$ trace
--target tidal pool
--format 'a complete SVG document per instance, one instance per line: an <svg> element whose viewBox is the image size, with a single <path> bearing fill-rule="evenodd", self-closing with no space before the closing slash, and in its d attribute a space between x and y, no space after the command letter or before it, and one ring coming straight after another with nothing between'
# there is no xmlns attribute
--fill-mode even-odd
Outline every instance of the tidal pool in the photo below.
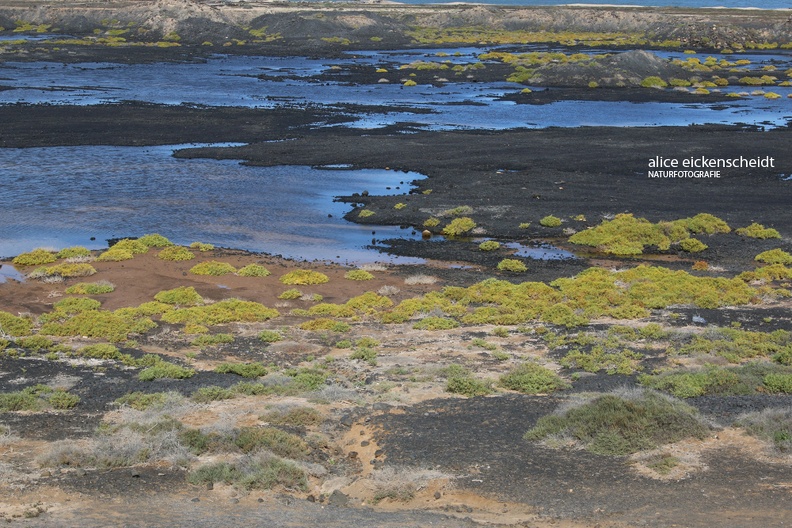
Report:
<svg viewBox="0 0 792 528"><path fill-rule="evenodd" d="M373 195L408 194L412 181L425 177L421 174L383 170L350 170L301 166L249 167L238 162L203 159L175 159L171 154L176 147L137 147L81 146L19 149L0 149L0 173L5 176L0 192L0 226L0 256L9 257L41 246L56 248L78 245L96 249L106 247L108 239L157 232L182 245L196 241L307 260L318 259L349 263L397 260L365 248L376 238L421 237L411 230L390 226L360 226L341 218L351 207L333 198L366 190ZM418 259L398 259L405 264Z"/></svg>

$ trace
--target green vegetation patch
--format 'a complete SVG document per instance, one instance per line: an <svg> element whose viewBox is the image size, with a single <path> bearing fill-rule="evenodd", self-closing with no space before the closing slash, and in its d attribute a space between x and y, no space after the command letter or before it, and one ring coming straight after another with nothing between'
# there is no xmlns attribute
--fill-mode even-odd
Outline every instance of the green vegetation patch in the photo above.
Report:
<svg viewBox="0 0 792 528"><path fill-rule="evenodd" d="M262 341L266 343L271 343L281 341L285 338L283 336L280 332L269 330L262 330L257 337Z"/></svg>
<svg viewBox="0 0 792 528"><path fill-rule="evenodd" d="M558 217L551 215L549 215L542 218L539 223L543 226L552 228L562 226L562 220Z"/></svg>
<svg viewBox="0 0 792 528"><path fill-rule="evenodd" d="M86 248L82 246L74 246L66 248L59 251L56 255L57 259L66 258L76 258L87 257L91 255L90 251Z"/></svg>
<svg viewBox="0 0 792 528"><path fill-rule="evenodd" d="M141 411L153 408L159 408L168 400L168 394L163 392L147 393L136 391L116 399L114 403L118 405L125 405L137 410Z"/></svg>
<svg viewBox="0 0 792 528"><path fill-rule="evenodd" d="M61 389L56 389L42 384L39 384L25 388L19 391L0 393L0 412L29 411L40 411L48 409L65 410L75 407L81 400L78 396Z"/></svg>
<svg viewBox="0 0 792 528"><path fill-rule="evenodd" d="M748 413L741 416L736 420L735 425L742 427L751 435L772 443L777 450L781 452L789 452L792 448L792 408L787 407L785 408L772 408L757 412Z"/></svg>
<svg viewBox="0 0 792 528"><path fill-rule="evenodd" d="M191 343L192 346L205 347L215 346L223 344L233 343L235 337L231 334L222 333L218 334L209 334L201 335L193 340Z"/></svg>
<svg viewBox="0 0 792 528"><path fill-rule="evenodd" d="M642 385L664 391L681 398L687 398L708 395L747 395L759 392L785 392L785 388L792 390L792 385L784 385L792 381L792 369L784 366L756 362L734 367L723 367L710 365L698 370L680 370L668 371L652 375L643 375L639 377L639 381Z"/></svg>
<svg viewBox="0 0 792 528"><path fill-rule="evenodd" d="M449 318L434 316L427 316L413 325L413 329L426 330L447 330L459 327L459 322L453 319Z"/></svg>
<svg viewBox="0 0 792 528"><path fill-rule="evenodd" d="M204 300L200 294L198 294L194 287L186 287L182 286L169 290L165 290L157 293L154 297L156 301L167 304L172 305L191 307L204 304Z"/></svg>
<svg viewBox="0 0 792 528"><path fill-rule="evenodd" d="M494 393L492 381L486 380L481 380L474 378L469 370L457 364L452 364L445 368L443 373L447 379L445 390L450 393L458 394L470 397L483 396Z"/></svg>
<svg viewBox="0 0 792 528"><path fill-rule="evenodd" d="M201 403L206 403L236 398L236 393L229 389L217 386L205 386L207 387L202 387L193 392L191 399L196 402Z"/></svg>
<svg viewBox="0 0 792 528"><path fill-rule="evenodd" d="M737 229L735 233L741 236L760 239L781 238L780 234L777 230L770 228L766 228L762 225L757 223L753 223L746 227Z"/></svg>
<svg viewBox="0 0 792 528"><path fill-rule="evenodd" d="M37 248L30 252L23 253L15 257L12 261L13 264L23 266L30 266L47 264L55 261L56 257L54 253L48 250L41 248Z"/></svg>
<svg viewBox="0 0 792 528"><path fill-rule="evenodd" d="M261 265L253 263L254 264L249 264L239 269L236 273L240 276L247 277L266 277L272 274L271 272Z"/></svg>
<svg viewBox="0 0 792 528"><path fill-rule="evenodd" d="M148 317L132 309L122 309L115 312L99 310L93 310L83 311L71 316L56 310L48 315L54 319L44 323L39 332L43 335L66 336L80 336L102 338L112 341L123 341L132 333L143 333L156 327L155 323Z"/></svg>
<svg viewBox="0 0 792 528"><path fill-rule="evenodd" d="M329 282L329 277L323 273L311 270L295 270L284 275L279 278L280 282L287 285L312 285L321 284Z"/></svg>
<svg viewBox="0 0 792 528"><path fill-rule="evenodd" d="M235 463L219 462L205 465L199 467L188 475L188 482L197 485L203 485L220 482L249 490L256 489L270 489L279 485L291 489L307 490L307 477L304 471L293 463L274 457L268 457L259 461L243 460Z"/></svg>
<svg viewBox="0 0 792 528"><path fill-rule="evenodd" d="M280 315L278 311L255 302L236 299L227 299L209 305L178 309L166 312L162 316L162 320L169 323L178 323L204 325L214 325L232 322L263 322Z"/></svg>
<svg viewBox="0 0 792 528"><path fill-rule="evenodd" d="M544 394L571 387L571 386L552 371L538 364L529 362L520 365L501 377L499 381L499 385L505 388L528 394Z"/></svg>
<svg viewBox="0 0 792 528"><path fill-rule="evenodd" d="M117 242L117 243L110 247L110 250L123 250L128 251L134 255L147 253L150 247L138 239L124 239Z"/></svg>
<svg viewBox="0 0 792 528"><path fill-rule="evenodd" d="M295 427L301 427L314 426L320 424L323 420L322 416L316 409L309 407L295 407L287 410L269 412L261 416L260 420L268 424Z"/></svg>
<svg viewBox="0 0 792 528"><path fill-rule="evenodd" d="M126 249L118 248L112 248L103 252L97 257L97 261L104 262L118 262L123 261L130 260L134 258L134 253Z"/></svg>
<svg viewBox="0 0 792 528"><path fill-rule="evenodd" d="M101 306L100 302L93 299L70 297L66 297L54 303L53 306L57 311L67 314L74 314L92 310L98 310Z"/></svg>
<svg viewBox="0 0 792 528"><path fill-rule="evenodd" d="M65 278L80 277L84 277L92 275L96 273L96 269L88 263L64 263L53 266L42 268L41 273L46 276L59 276Z"/></svg>
<svg viewBox="0 0 792 528"><path fill-rule="evenodd" d="M31 333L33 325L30 319L13 315L7 312L0 311L0 331L8 336L17 337L26 336Z"/></svg>
<svg viewBox="0 0 792 528"><path fill-rule="evenodd" d="M174 245L170 240L159 234L155 233L153 234L147 234L137 239L138 242L150 248L152 247L161 248L172 246Z"/></svg>
<svg viewBox="0 0 792 528"><path fill-rule="evenodd" d="M195 373L195 370L164 361L161 361L150 367L144 369L139 373L138 378L141 381L152 381L158 379L184 379L192 377Z"/></svg>
<svg viewBox="0 0 792 528"><path fill-rule="evenodd" d="M181 246L172 246L163 247L157 256L160 259L168 261L186 261L194 259L195 255L185 247Z"/></svg>
<svg viewBox="0 0 792 528"><path fill-rule="evenodd" d="M443 228L442 233L447 236L460 236L468 233L473 230L476 226L475 222L470 217L460 217L454 219L447 225Z"/></svg>
<svg viewBox="0 0 792 528"><path fill-rule="evenodd" d="M228 373L237 375L246 378L255 378L263 376L268 373L268 369L263 364L255 362L257 363L223 363L215 368L215 372L222 373Z"/></svg>
<svg viewBox="0 0 792 528"><path fill-rule="evenodd" d="M362 281L374 280L374 275L367 271L363 270L352 270L345 273L344 277L349 280Z"/></svg>
<svg viewBox="0 0 792 528"><path fill-rule="evenodd" d="M629 454L692 437L702 439L707 436L709 429L700 418L695 409L675 399L650 391L637 391L629 394L604 394L577 406L569 407L559 413L540 418L536 425L525 434L526 440L537 440L561 436L570 437L584 446L586 450L600 455L619 456Z"/></svg>
<svg viewBox="0 0 792 528"><path fill-rule="evenodd" d="M497 269L503 271L507 271L515 273L521 273L526 272L528 268L522 261L515 259L503 259L497 264Z"/></svg>
<svg viewBox="0 0 792 528"><path fill-rule="evenodd" d="M307 321L299 325L301 329L309 331L329 331L342 333L350 331L351 327L346 323L328 318L319 318L309 321Z"/></svg>
<svg viewBox="0 0 792 528"><path fill-rule="evenodd" d="M195 249L202 252L206 252L211 251L215 248L214 245L208 243L194 242L189 245L190 249Z"/></svg>
<svg viewBox="0 0 792 528"><path fill-rule="evenodd" d="M500 243L496 241L489 240L483 242L479 244L479 250L484 251L495 251L500 249Z"/></svg>
<svg viewBox="0 0 792 528"><path fill-rule="evenodd" d="M785 330L779 330L769 333L743 330L735 328L709 328L705 333L690 336L688 340L667 352L682 355L709 355L722 357L733 363L739 363L745 360L760 357L773 357L780 361L788 354L792 354L792 333Z"/></svg>
<svg viewBox="0 0 792 528"><path fill-rule="evenodd" d="M239 430L234 442L244 453L249 453L266 449L279 456L294 459L302 459L306 457L310 454L310 447L299 437L295 435L274 427L244 427Z"/></svg>
<svg viewBox="0 0 792 528"><path fill-rule="evenodd" d="M792 254L777 248L775 249L766 251L759 254L755 257L755 261L763 262L769 264L781 264L785 265L792 264Z"/></svg>
<svg viewBox="0 0 792 528"><path fill-rule="evenodd" d="M65 290L65 294L80 295L99 295L113 292L115 290L115 286L111 283L107 281L99 281L92 283L87 283L83 282L72 285Z"/></svg>
<svg viewBox="0 0 792 528"><path fill-rule="evenodd" d="M203 262L192 267L189 271L190 273L198 275L217 276L222 276L227 274L236 273L237 270L231 265L226 262L210 261Z"/></svg>

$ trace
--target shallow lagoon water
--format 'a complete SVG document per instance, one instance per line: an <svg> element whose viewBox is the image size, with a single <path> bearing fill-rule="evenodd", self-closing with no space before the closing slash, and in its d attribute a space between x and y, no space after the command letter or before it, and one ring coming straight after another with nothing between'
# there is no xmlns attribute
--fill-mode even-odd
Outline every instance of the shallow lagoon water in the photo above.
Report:
<svg viewBox="0 0 792 528"><path fill-rule="evenodd" d="M504 95L517 92L525 86L506 82L476 83L450 77L450 82L442 86L419 85L408 89L399 83L360 85L315 80L313 76L330 72L333 65L395 68L418 59L428 61L472 62L477 55L494 48L464 47L439 50L400 50L385 52L351 52L343 59L313 59L302 57L266 57L214 56L204 62L176 64L42 63L7 63L0 65L1 85L11 88L0 92L0 103L36 103L86 105L134 100L162 104L192 104L214 106L270 107L282 105L319 105L356 104L395 107L395 111L385 114L356 114L355 128L374 128L408 122L425 129L438 130L463 128L487 129L595 126L680 126L705 123L762 125L770 127L785 126L792 118L792 99L786 97L792 90L788 87L772 87L784 98L772 101L759 97L746 97L732 102L658 103L641 103L597 101L561 101L544 105L520 105L499 99ZM746 55L756 67L774 61L781 71L791 65L789 55ZM722 91L753 91L749 88L734 86ZM416 114L409 111L413 107L432 112ZM525 51L535 50L537 46L528 46ZM736 55L724 56L735 61Z"/></svg>
<svg viewBox="0 0 792 528"><path fill-rule="evenodd" d="M421 237L398 227L369 227L346 222L342 217L351 206L333 200L336 195L368 190L372 194L407 194L412 180L424 178L421 174L379 170L346 170L313 168L305 166L249 167L236 162L202 159L188 160L171 157L174 147L122 147L92 146L19 149L0 149L0 174L4 175L4 184L0 189L0 200L5 205L0 211L0 256L8 257L40 246L58 248L79 244L94 249L106 247L106 239L158 232L183 245L196 241L308 260L314 259L347 262L393 261L397 260L365 249L374 238ZM397 259L404 264L418 259Z"/></svg>

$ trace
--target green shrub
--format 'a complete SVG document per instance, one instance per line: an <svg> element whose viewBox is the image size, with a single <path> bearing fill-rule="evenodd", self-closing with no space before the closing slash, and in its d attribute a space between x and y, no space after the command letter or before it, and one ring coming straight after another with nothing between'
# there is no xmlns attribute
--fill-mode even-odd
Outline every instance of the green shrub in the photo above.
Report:
<svg viewBox="0 0 792 528"><path fill-rule="evenodd" d="M566 368L578 368L590 372L598 372L605 369L608 374L618 374L629 375L639 370L638 362L643 356L639 353L626 349L619 350L607 347L603 344L599 344L586 351L576 348L567 353L560 361L561 365Z"/></svg>
<svg viewBox="0 0 792 528"><path fill-rule="evenodd" d="M64 293L68 294L97 295L104 294L113 292L115 290L115 286L111 283L106 281L101 281L93 283L78 283L67 288Z"/></svg>
<svg viewBox="0 0 792 528"><path fill-rule="evenodd" d="M170 290L164 290L157 293L154 297L156 301L170 305L185 306L196 306L204 304L204 300L192 286L188 287L181 286Z"/></svg>
<svg viewBox="0 0 792 528"><path fill-rule="evenodd" d="M64 263L57 265L43 268L43 273L47 276L59 276L65 278L90 276L96 273L96 269L88 263Z"/></svg>
<svg viewBox="0 0 792 528"><path fill-rule="evenodd" d="M90 251L86 248L82 246L74 246L66 248L59 251L56 255L57 259L65 258L69 258L86 257L90 256Z"/></svg>
<svg viewBox="0 0 792 528"><path fill-rule="evenodd" d="M209 403L214 401L218 401L232 399L237 396L233 391L219 386L208 386L206 387L202 387L193 392L191 399L196 402L201 403Z"/></svg>
<svg viewBox="0 0 792 528"><path fill-rule="evenodd" d="M186 261L194 259L195 255L185 247L172 245L164 248L159 252L158 257L160 259L168 261Z"/></svg>
<svg viewBox="0 0 792 528"><path fill-rule="evenodd" d="M773 393L783 393L788 394L792 393L792 374L770 373L763 378L764 389L768 392Z"/></svg>
<svg viewBox="0 0 792 528"><path fill-rule="evenodd" d="M377 362L377 351L372 348L361 346L356 349L350 356L350 359L357 360L361 360L366 361L369 365L376 366Z"/></svg>
<svg viewBox="0 0 792 528"><path fill-rule="evenodd" d="M269 330L262 330L257 337L264 342L267 343L282 341L284 338L282 334L278 332Z"/></svg>
<svg viewBox="0 0 792 528"><path fill-rule="evenodd" d="M474 229L476 226L475 222L470 217L460 217L453 220L443 228L442 233L447 236L459 236L467 233Z"/></svg>
<svg viewBox="0 0 792 528"><path fill-rule="evenodd" d="M447 378L446 391L450 393L459 394L469 397L483 396L493 393L492 382L478 380L469 375L454 375Z"/></svg>
<svg viewBox="0 0 792 528"><path fill-rule="evenodd" d="M238 270L237 273L239 276L248 277L266 277L272 274L271 272L261 265L257 264L249 264Z"/></svg>
<svg viewBox="0 0 792 528"><path fill-rule="evenodd" d="M125 249L117 248L112 248L102 253L97 257L97 261L104 262L117 262L121 261L130 260L134 258L134 254L130 251Z"/></svg>
<svg viewBox="0 0 792 528"><path fill-rule="evenodd" d="M126 405L134 409L141 411L151 408L157 408L163 406L167 398L167 394L162 392L152 393L145 393L137 391L125 395L116 399L114 403L118 405Z"/></svg>
<svg viewBox="0 0 792 528"><path fill-rule="evenodd" d="M260 420L266 423L270 424L295 427L303 427L316 425L322 422L322 416L319 412L312 408L304 407L298 407L283 411L273 411L261 416Z"/></svg>
<svg viewBox="0 0 792 528"><path fill-rule="evenodd" d="M488 240L490 241L481 242L483 243L479 244L479 249L482 251L494 251L500 249L500 243L496 241Z"/></svg>
<svg viewBox="0 0 792 528"><path fill-rule="evenodd" d="M250 453L263 449L267 449L277 455L288 458L295 459L304 459L310 452L310 447L302 439L297 436L273 427L244 427L239 430L234 442L244 453Z"/></svg>
<svg viewBox="0 0 792 528"><path fill-rule="evenodd" d="M245 489L270 489L278 485L291 489L307 490L307 478L304 471L292 463L275 457L269 457L262 461L243 461L233 464L226 462L218 462L201 466L188 475L188 482L198 485L205 485L209 483L221 482Z"/></svg>
<svg viewBox="0 0 792 528"><path fill-rule="evenodd" d="M54 321L45 323L40 330L41 335L70 336L80 336L101 338L116 342L126 340L131 333L143 333L157 326L150 318L142 316L122 315L113 312L89 310L77 314L63 321Z"/></svg>
<svg viewBox="0 0 792 528"><path fill-rule="evenodd" d="M60 300L54 303L53 307L60 312L67 314L74 314L92 310L97 310L101 307L101 303L93 299L68 297Z"/></svg>
<svg viewBox="0 0 792 528"><path fill-rule="evenodd" d="M28 337L24 337L17 340L16 345L19 348L36 352L48 351L57 345L51 340L43 336L35 335Z"/></svg>
<svg viewBox="0 0 792 528"><path fill-rule="evenodd" d="M413 325L413 329L426 330L446 330L456 328L459 326L459 322L453 319L435 316L428 316Z"/></svg>
<svg viewBox="0 0 792 528"><path fill-rule="evenodd" d="M423 226L429 228L438 226L440 224L440 220L439 219L434 217L430 217L430 218L424 221Z"/></svg>
<svg viewBox="0 0 792 528"><path fill-rule="evenodd" d="M309 331L322 331L345 332L350 331L351 327L346 323L327 318L319 318L309 321L307 321L299 325L301 329Z"/></svg>
<svg viewBox="0 0 792 528"><path fill-rule="evenodd" d="M288 300L300 299L304 295L301 291L295 288L291 289L287 290L282 293L278 296L279 299Z"/></svg>
<svg viewBox="0 0 792 528"><path fill-rule="evenodd" d="M460 206L450 209L446 210L441 213L441 216L451 216L456 217L464 215L469 215L473 213L473 208L467 205L462 205L464 206Z"/></svg>
<svg viewBox="0 0 792 528"><path fill-rule="evenodd" d="M705 250L709 247L695 238L688 238L680 241L680 247L683 251L692 253L696 252L700 252Z"/></svg>
<svg viewBox="0 0 792 528"><path fill-rule="evenodd" d="M499 383L502 387L528 394L532 394L549 393L570 387L567 383L552 371L540 365L533 363L525 363L515 368L500 378Z"/></svg>
<svg viewBox="0 0 792 528"><path fill-rule="evenodd" d="M503 271L508 271L516 273L522 273L527 271L527 266L522 262L518 260L514 259L503 259L497 264L497 269Z"/></svg>
<svg viewBox="0 0 792 528"><path fill-rule="evenodd" d="M358 216L361 218L367 218L375 215L376 213L373 211L368 209L364 209L360 211Z"/></svg>
<svg viewBox="0 0 792 528"><path fill-rule="evenodd" d="M775 249L766 251L759 254L755 257L755 261L763 262L769 264L784 264L782 265L792 264L792 254L777 248Z"/></svg>
<svg viewBox="0 0 792 528"><path fill-rule="evenodd" d="M779 452L789 452L792 448L792 408L788 407L783 408L769 408L759 412L755 412L744 414L736 420L735 425L745 428L747 432L751 435L772 443Z"/></svg>
<svg viewBox="0 0 792 528"><path fill-rule="evenodd" d="M753 223L746 227L737 229L735 233L739 235L751 238L765 239L774 238L781 238L780 234L777 230L770 228L766 228L762 225L757 223Z"/></svg>
<svg viewBox="0 0 792 528"><path fill-rule="evenodd" d="M47 397L48 402L55 410L65 410L73 408L81 401L79 396L69 393L63 390L56 390Z"/></svg>
<svg viewBox="0 0 792 528"><path fill-rule="evenodd" d="M628 396L609 394L599 396L579 406L567 409L563 414L554 414L540 418L535 426L524 435L526 440L539 440L555 435L566 435L581 443L588 450L597 454L613 456L625 455L692 437L702 439L707 436L709 429L699 418L695 409L683 403L656 393L649 391Z"/></svg>
<svg viewBox="0 0 792 528"><path fill-rule="evenodd" d="M366 281L374 279L374 275L367 271L363 270L352 270L345 273L345 278L350 280L361 281Z"/></svg>
<svg viewBox="0 0 792 528"><path fill-rule="evenodd" d="M263 376L268 373L268 369L261 363L223 363L215 368L215 372L222 373L229 373L238 375L245 378L255 378Z"/></svg>
<svg viewBox="0 0 792 528"><path fill-rule="evenodd" d="M263 322L278 316L278 311L264 306L259 303L234 299L228 299L211 304L187 308L176 309L162 314L162 321L170 323L178 323L204 325L214 325L232 322Z"/></svg>
<svg viewBox="0 0 792 528"><path fill-rule="evenodd" d="M674 370L652 375L643 375L639 377L639 381L642 385L666 391L677 397L686 398L707 395L742 395L755 394L758 388L763 387L768 376L773 387L780 387L779 382L789 375L792 369L776 365L760 363L751 363L737 367L731 367L725 368L711 365L699 370L687 371ZM769 390L766 386L763 390Z"/></svg>
<svg viewBox="0 0 792 528"><path fill-rule="evenodd" d="M647 88L664 88L669 85L664 80L659 77L655 76L650 76L643 79L640 86Z"/></svg>
<svg viewBox="0 0 792 528"><path fill-rule="evenodd" d="M165 247L174 246L174 244L164 236L154 233L156 234L147 234L137 239L138 242L148 247L164 248Z"/></svg>
<svg viewBox="0 0 792 528"><path fill-rule="evenodd" d="M26 318L15 316L7 312L0 311L0 330L3 333L13 337L19 337L29 335L32 330L32 324L31 320Z"/></svg>
<svg viewBox="0 0 792 528"><path fill-rule="evenodd" d="M13 264L21 266L30 266L47 264L56 261L56 256L52 252L41 248L37 248L30 252L23 253L15 257L12 261Z"/></svg>
<svg viewBox="0 0 792 528"><path fill-rule="evenodd" d="M554 215L549 215L542 218L539 223L543 226L551 228L558 227L562 225L562 220Z"/></svg>
<svg viewBox="0 0 792 528"><path fill-rule="evenodd" d="M192 267L189 272L197 275L220 276L236 272L237 270L231 265L225 262L211 261L206 261Z"/></svg>
<svg viewBox="0 0 792 528"><path fill-rule="evenodd" d="M162 361L141 371L138 376L139 381L151 381L164 378L171 379L184 379L192 377L195 373L194 369L187 368L171 363Z"/></svg>
<svg viewBox="0 0 792 528"><path fill-rule="evenodd" d="M139 240L133 239L123 239L118 242L109 248L112 250L123 250L128 251L134 255L147 253L150 247L143 243Z"/></svg>
<svg viewBox="0 0 792 528"><path fill-rule="evenodd" d="M195 249L202 252L207 252L212 250L215 248L214 245L208 243L194 242L190 244L190 248Z"/></svg>
<svg viewBox="0 0 792 528"><path fill-rule="evenodd" d="M312 285L321 284L329 282L329 277L323 273L311 270L295 270L284 275L279 278L280 282L287 285Z"/></svg>

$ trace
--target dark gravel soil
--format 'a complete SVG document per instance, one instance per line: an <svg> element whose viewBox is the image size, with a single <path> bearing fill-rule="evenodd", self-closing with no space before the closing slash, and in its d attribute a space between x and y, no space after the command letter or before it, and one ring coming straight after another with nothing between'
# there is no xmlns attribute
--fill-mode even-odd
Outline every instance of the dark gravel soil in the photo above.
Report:
<svg viewBox="0 0 792 528"><path fill-rule="evenodd" d="M638 476L627 469L627 459L604 457L572 449L553 450L522 439L522 435L542 416L552 412L562 398L511 395L505 396L424 402L400 413L385 413L372 421L381 428L378 439L389 463L438 468L461 475L456 481L460 486L535 505L547 514L586 518L590 520L617 520L648 526L674 526L714 525L704 522L709 515L711 523L732 526L782 526L792 513L785 498L788 492L773 485L786 481L789 469L748 459L733 451L717 451L706 459L709 470L675 482L661 482Z"/></svg>

